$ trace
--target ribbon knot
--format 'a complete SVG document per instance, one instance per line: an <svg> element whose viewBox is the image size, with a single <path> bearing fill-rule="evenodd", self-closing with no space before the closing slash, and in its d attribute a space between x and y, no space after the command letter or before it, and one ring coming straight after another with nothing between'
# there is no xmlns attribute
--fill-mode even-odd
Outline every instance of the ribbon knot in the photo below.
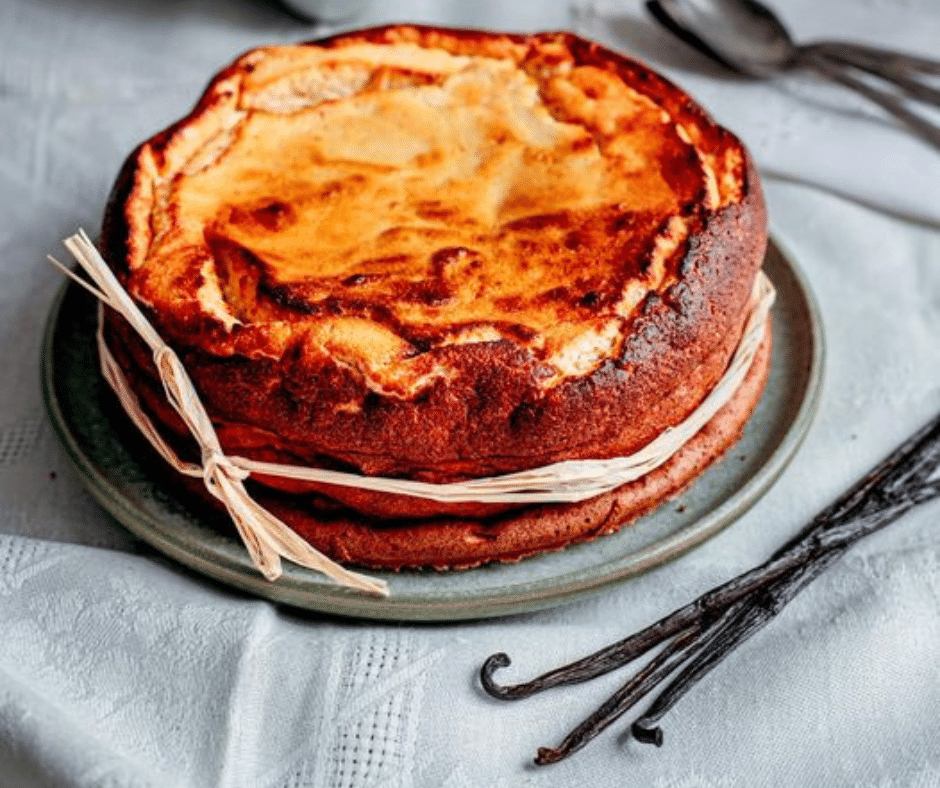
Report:
<svg viewBox="0 0 940 788"><path fill-rule="evenodd" d="M250 472L237 466L231 459L219 450L203 446L201 459L203 477L208 487L219 473L223 474L230 479L242 481L250 477Z"/></svg>
<svg viewBox="0 0 940 788"><path fill-rule="evenodd" d="M280 557L285 557L303 566L320 572L341 585L372 595L387 596L389 592L385 582L346 569L319 552L250 497L242 483L251 473L224 454L214 427L185 368L177 355L162 339L122 286L85 233L81 232L65 240L65 245L95 284L91 284L51 258L60 270L126 319L149 346L168 401L184 422L200 448L202 468L181 460L144 411L104 340L104 310L100 307L97 340L102 374L118 396L127 414L167 462L185 475L203 478L208 492L223 504L231 517L256 568L269 580L274 580L282 574Z"/></svg>

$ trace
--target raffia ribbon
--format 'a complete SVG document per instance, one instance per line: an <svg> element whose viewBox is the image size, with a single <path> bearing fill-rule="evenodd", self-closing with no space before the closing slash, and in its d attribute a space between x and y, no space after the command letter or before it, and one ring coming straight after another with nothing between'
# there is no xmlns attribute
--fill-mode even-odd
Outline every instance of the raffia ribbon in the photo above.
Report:
<svg viewBox="0 0 940 788"><path fill-rule="evenodd" d="M169 402L180 415L201 448L202 466L183 462L162 438L152 422L142 410L136 397L103 340L102 322L99 318L98 342L102 372L131 418L162 456L182 474L203 478L208 491L223 503L231 516L255 566L269 580L275 580L282 574L281 557L319 572L342 585L370 595L388 596L388 583L346 569L316 550L279 519L273 516L250 497L242 482L251 474L224 454L213 426L183 365L173 350L164 342L115 277L85 233L81 232L65 240L66 247L93 280L94 286L78 277L52 257L52 262L106 304L124 316L150 347Z"/></svg>
<svg viewBox="0 0 940 788"><path fill-rule="evenodd" d="M83 230L63 243L94 282L93 286L53 258L48 258L67 275L126 318L152 350L168 400L186 424L201 449L202 465L180 461L144 412L104 341L100 319L98 341L102 372L133 421L163 457L182 474L203 478L208 491L225 505L257 569L271 581L281 575L281 557L320 572L340 584L369 594L385 596L389 593L385 582L345 569L316 550L249 496L242 481L253 473L351 487L446 502L516 503L577 502L600 495L641 477L665 463L727 403L744 380L763 339L775 292L767 276L760 271L755 281L749 315L738 346L722 378L694 412L676 426L667 429L644 448L630 456L603 460L572 460L514 473L444 484L366 476L314 468L254 461L243 457L225 455L210 420L180 359L160 337L115 277Z"/></svg>

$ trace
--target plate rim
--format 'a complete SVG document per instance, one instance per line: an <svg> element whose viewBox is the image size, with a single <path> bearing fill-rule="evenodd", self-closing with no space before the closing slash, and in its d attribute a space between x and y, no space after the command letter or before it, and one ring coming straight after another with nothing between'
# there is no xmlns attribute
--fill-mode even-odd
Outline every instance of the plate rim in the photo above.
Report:
<svg viewBox="0 0 940 788"><path fill-rule="evenodd" d="M671 533L618 560L634 559L602 575L585 574L584 569L562 573L549 579L561 581L547 588L545 579L489 589L484 593L453 597L441 592L434 599L402 593L383 598L368 597L334 584L311 571L285 563L283 576L274 582L267 581L253 568L246 551L241 561L201 544L187 544L166 534L167 528L146 512L136 509L87 455L69 426L69 419L57 395L53 352L61 310L71 289L79 286L67 280L60 288L48 314L41 350L40 373L44 404L57 437L72 468L91 496L120 526L182 566L225 585L274 602L312 612L379 621L444 622L493 618L537 611L577 601L682 557L744 515L773 485L792 460L806 437L822 396L826 351L821 310L806 276L784 245L771 233L765 258L774 252L792 277L809 318L809 365L801 401L776 448L742 487L690 526ZM398 573L373 571L372 575L386 577L392 585ZM499 571L499 565L461 571ZM508 597L506 588L528 589ZM446 583L447 574L428 571ZM228 541L242 547L234 534ZM153 524L145 528L140 518ZM525 561L538 561L538 555Z"/></svg>

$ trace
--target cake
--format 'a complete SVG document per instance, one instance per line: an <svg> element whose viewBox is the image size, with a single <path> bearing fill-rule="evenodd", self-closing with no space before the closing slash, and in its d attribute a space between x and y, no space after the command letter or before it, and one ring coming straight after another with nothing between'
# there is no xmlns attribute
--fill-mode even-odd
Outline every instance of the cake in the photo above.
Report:
<svg viewBox="0 0 940 788"><path fill-rule="evenodd" d="M568 33L521 35L400 25L351 32L311 43L251 50L216 75L190 115L140 145L128 158L109 197L101 238L101 252L127 291L181 358L216 428L225 454L285 464L438 484L505 474L565 461L630 456L694 411L723 375L742 335L766 244L766 214L758 174L741 141L713 121L689 96L645 65ZM663 465L639 480L585 501L528 505L471 501L452 502L255 474L252 494L318 549L337 560L372 567L459 568L516 559L615 531L684 489L739 438L764 386L770 353L769 329L745 381L713 420ZM145 409L183 447L189 432L166 400L148 348L120 316L107 310L103 336Z"/></svg>

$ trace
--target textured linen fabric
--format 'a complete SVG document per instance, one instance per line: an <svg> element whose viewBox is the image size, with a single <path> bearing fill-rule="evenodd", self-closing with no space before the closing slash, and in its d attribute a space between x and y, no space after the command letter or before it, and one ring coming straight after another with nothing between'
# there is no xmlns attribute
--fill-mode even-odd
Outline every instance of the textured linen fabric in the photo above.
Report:
<svg viewBox="0 0 940 788"><path fill-rule="evenodd" d="M848 112L833 104L855 101L799 77L759 85L729 80L656 32L635 4L374 2L355 22L405 20L530 30L571 27L648 59L698 96L751 144L764 171L785 174L766 183L773 232L806 273L820 304L827 336L826 382L819 413L798 455L769 493L740 520L703 546L669 565L574 604L507 619L429 626L334 619L269 604L207 581L142 546L100 511L70 472L42 411L38 365L44 320L62 278L42 259L79 226L96 230L109 186L124 156L138 141L188 111L212 72L251 45L308 39L327 28L300 24L271 5L241 1L3 0L0 8L0 353L0 788L66 787L287 788L365 786L457 788L572 785L714 788L793 785L925 788L940 785L940 504L928 504L859 545L701 683L664 719L665 745L658 749L630 740L627 716L569 761L544 769L530 764L538 746L554 745L624 681L622 673L511 704L488 699L475 682L480 663L494 651L508 651L514 662L499 678L520 681L621 638L763 559L940 408L940 155L865 110ZM812 3L796 0L779 6L801 36L844 33L924 52L940 38L940 7L926 2Z"/></svg>

